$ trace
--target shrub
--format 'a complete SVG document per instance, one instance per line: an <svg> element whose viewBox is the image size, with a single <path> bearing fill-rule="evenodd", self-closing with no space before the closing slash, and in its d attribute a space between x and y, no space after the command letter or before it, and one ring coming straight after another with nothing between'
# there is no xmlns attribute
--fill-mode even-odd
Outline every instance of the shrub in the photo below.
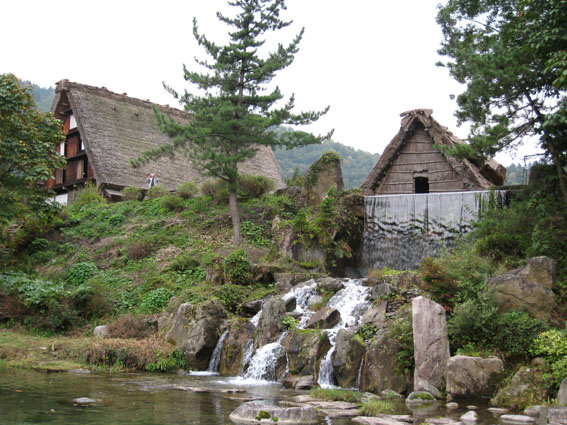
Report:
<svg viewBox="0 0 567 425"><path fill-rule="evenodd" d="M249 221L243 221L241 227L241 231L242 237L252 245L260 248L265 247L269 247L271 244L271 239L267 238L266 235L270 236L270 232L265 229L262 225L259 225Z"/></svg>
<svg viewBox="0 0 567 425"><path fill-rule="evenodd" d="M194 197L198 192L199 190L196 184L192 182L184 182L177 187L176 192L181 198L186 199L190 199Z"/></svg>
<svg viewBox="0 0 567 425"><path fill-rule="evenodd" d="M100 204L106 204L107 200L102 196L94 184L88 183L83 188L78 190L77 194L73 202L73 207L78 207L87 205Z"/></svg>
<svg viewBox="0 0 567 425"><path fill-rule="evenodd" d="M161 205L166 209L172 211L179 211L183 210L184 206L183 200L179 195L175 194L170 194L168 193L161 198Z"/></svg>
<svg viewBox="0 0 567 425"><path fill-rule="evenodd" d="M169 192L165 187L161 186L153 186L147 190L146 194L146 198L150 200L157 199L162 197L169 193Z"/></svg>
<svg viewBox="0 0 567 425"><path fill-rule="evenodd" d="M553 329L542 333L536 338L530 351L535 355L544 357L548 362L551 368L554 384L557 388L561 384L562 380L567 376L567 330Z"/></svg>
<svg viewBox="0 0 567 425"><path fill-rule="evenodd" d="M275 185L273 180L263 176L244 175L240 175L238 181L239 195L245 198L258 198L262 195L271 191L274 190Z"/></svg>
<svg viewBox="0 0 567 425"><path fill-rule="evenodd" d="M70 270L67 278L67 282L75 287L84 283L90 278L94 276L98 273L99 269L94 263L90 262L81 262L73 265Z"/></svg>
<svg viewBox="0 0 567 425"><path fill-rule="evenodd" d="M145 316L136 316L131 314L127 314L120 317L108 325L109 334L114 338L142 339L146 338L152 334L152 330L148 324Z"/></svg>
<svg viewBox="0 0 567 425"><path fill-rule="evenodd" d="M166 306L170 299L173 294L170 290L164 287L160 287L149 292L144 295L140 307L140 311L146 313L153 313L157 312L161 310Z"/></svg>
<svg viewBox="0 0 567 425"><path fill-rule="evenodd" d="M39 252L46 250L49 245L49 243L47 239L43 238L36 238L30 243L29 248L30 252L34 253Z"/></svg>
<svg viewBox="0 0 567 425"><path fill-rule="evenodd" d="M458 292L457 285L457 281L448 275L445 266L444 266L430 257L426 257L421 263L420 268L424 283L424 289L430 294L432 299L442 305L447 310L451 311L455 304L455 298Z"/></svg>
<svg viewBox="0 0 567 425"><path fill-rule="evenodd" d="M249 284L252 276L252 265L246 252L242 249L237 249L227 256L224 261L224 272L229 281L235 284Z"/></svg>
<svg viewBox="0 0 567 425"><path fill-rule="evenodd" d="M117 214L110 216L108 219L108 224L112 226L118 226L122 225L125 220L125 216L122 214Z"/></svg>
<svg viewBox="0 0 567 425"><path fill-rule="evenodd" d="M414 354L413 329L411 311L404 311L392 321L388 331L390 337L397 341L399 348L396 354L396 371L400 374L406 374L415 368Z"/></svg>
<svg viewBox="0 0 567 425"><path fill-rule="evenodd" d="M231 285L225 284L215 289L214 294L221 302L225 308L227 310L231 312L237 312L239 307L246 299L248 293L247 289L241 286L237 285Z"/></svg>
<svg viewBox="0 0 567 425"><path fill-rule="evenodd" d="M125 200L134 200L141 201L143 198L143 192L141 188L131 186L127 186L129 187L126 187L122 190L123 196Z"/></svg>
<svg viewBox="0 0 567 425"><path fill-rule="evenodd" d="M210 196L213 201L218 204L224 204L228 203L229 193L228 187L228 183L222 180L218 180L216 181L207 181L202 184L201 188L201 192L205 195Z"/></svg>
<svg viewBox="0 0 567 425"><path fill-rule="evenodd" d="M296 329L299 323L297 319L292 316L285 316L285 317L282 322L282 323L287 330L292 330Z"/></svg>
<svg viewBox="0 0 567 425"><path fill-rule="evenodd" d="M510 361L527 360L530 354L529 349L539 333L547 329L546 324L530 316L525 312L514 311L503 313L499 313L491 297L484 296L476 300L468 300L456 307L452 316L448 322L449 333L451 340L451 348L455 350L464 349L469 351L473 350L482 352L487 351L500 354L506 359Z"/></svg>
<svg viewBox="0 0 567 425"><path fill-rule="evenodd" d="M133 240L128 244L127 249L128 258L134 260L138 260L146 257L152 253L155 249L157 244L155 237L142 237Z"/></svg>

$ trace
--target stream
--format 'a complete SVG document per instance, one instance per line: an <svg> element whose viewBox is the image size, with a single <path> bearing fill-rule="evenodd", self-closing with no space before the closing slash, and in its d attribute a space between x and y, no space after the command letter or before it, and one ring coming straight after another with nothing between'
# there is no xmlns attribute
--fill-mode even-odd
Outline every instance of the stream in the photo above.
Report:
<svg viewBox="0 0 567 425"><path fill-rule="evenodd" d="M281 400L289 400L294 396L309 392L289 390L276 383L238 385L233 378L224 378L216 376L191 376L184 374L154 374L134 373L110 375L100 374L43 373L13 369L0 370L0 423L4 425L55 424L59 425L84 424L114 425L127 423L145 425L170 424L230 424L229 414L244 401L253 398L263 399L266 403L274 404ZM414 411L414 424L419 425L426 417L451 417L456 419L468 409L448 410L442 404L426 411L427 416ZM477 403L479 418L477 425L489 425L498 423L496 417L487 412L485 407ZM354 423L348 419L333 419L321 417L319 423L331 425L349 425ZM77 403L72 400L85 396L96 401L90 403ZM401 401L398 414L412 414ZM207 389L213 392L193 392L187 387ZM230 388L245 391L241 393L222 393Z"/></svg>

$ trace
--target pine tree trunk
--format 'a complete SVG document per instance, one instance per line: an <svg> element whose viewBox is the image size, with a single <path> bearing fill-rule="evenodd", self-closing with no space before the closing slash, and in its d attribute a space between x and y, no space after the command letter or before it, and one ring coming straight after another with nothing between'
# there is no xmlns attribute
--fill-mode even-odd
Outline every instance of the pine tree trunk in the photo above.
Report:
<svg viewBox="0 0 567 425"><path fill-rule="evenodd" d="M237 195L235 189L229 189L229 203L230 211L232 219L233 231L233 242L235 247L239 246L241 242L241 231L240 226L241 228L240 217L239 212L237 204Z"/></svg>

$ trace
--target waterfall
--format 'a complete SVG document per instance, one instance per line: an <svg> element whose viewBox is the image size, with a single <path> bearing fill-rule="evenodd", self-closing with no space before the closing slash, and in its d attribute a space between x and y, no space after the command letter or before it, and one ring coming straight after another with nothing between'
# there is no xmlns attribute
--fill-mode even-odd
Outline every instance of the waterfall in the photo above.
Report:
<svg viewBox="0 0 567 425"><path fill-rule="evenodd" d="M324 388L334 386L332 359L332 355L335 350L336 337L339 330L348 327L354 326L358 324L361 317L370 306L369 296L370 288L362 285L360 280L349 279L345 281L345 286L332 297L326 305L339 311L341 319L337 325L331 329L325 331L330 341L331 347L321 362L318 379L318 384Z"/></svg>
<svg viewBox="0 0 567 425"><path fill-rule="evenodd" d="M370 196L365 198L364 257L368 269L390 267L399 270L416 269L426 256L435 256L443 249L453 247L457 238L471 230L473 222L478 218L483 205L490 201L493 192L497 201L504 202L505 191L470 191L466 192L431 193L423 194Z"/></svg>
<svg viewBox="0 0 567 425"><path fill-rule="evenodd" d="M227 328L220 337L213 351L209 364L207 371L213 373L218 373L220 364L222 350L224 345L225 340L228 335L229 330Z"/></svg>
<svg viewBox="0 0 567 425"><path fill-rule="evenodd" d="M331 344L331 348L327 353L320 367L318 383L323 386L333 386L333 369L331 359L335 344L336 335L340 329L357 325L361 317L370 305L369 298L370 288L363 286L361 280L343 279L344 287L339 291L328 301L327 305L339 311L341 318L340 322L333 328L324 331L327 335ZM282 332L277 341L262 346L252 353L252 345L249 341L246 347L244 361L245 372L243 378L245 380L273 381L279 379L278 368L283 365L284 357L287 362L287 354L281 343L288 332ZM281 297L285 303L294 297L297 302L293 314L299 317L297 329L304 329L309 320L314 313L309 307L310 297L317 295L317 284L315 280L309 280L296 286ZM253 319L258 323L260 312Z"/></svg>
<svg viewBox="0 0 567 425"><path fill-rule="evenodd" d="M222 351L224 346L224 342L229 332L227 328L221 335L214 349L210 359L208 367L206 371L190 371L189 374L199 376L207 376L218 375Z"/></svg>

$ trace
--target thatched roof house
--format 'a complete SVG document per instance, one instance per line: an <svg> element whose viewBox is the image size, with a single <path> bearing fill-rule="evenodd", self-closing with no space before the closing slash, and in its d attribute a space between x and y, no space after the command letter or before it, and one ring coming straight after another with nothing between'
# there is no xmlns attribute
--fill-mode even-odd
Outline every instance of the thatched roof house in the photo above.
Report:
<svg viewBox="0 0 567 425"><path fill-rule="evenodd" d="M467 159L461 160L444 155L434 145L454 146L465 143L433 119L431 109L418 109L402 113L401 129L389 144L361 187L366 195L426 193L483 190L504 184L506 169L491 158L481 167Z"/></svg>
<svg viewBox="0 0 567 425"><path fill-rule="evenodd" d="M190 119L189 115L183 111L166 106L155 105L150 102L111 92L105 88L99 88L63 80L57 83L52 112L64 122L64 128L67 138L59 147L59 152L67 157L67 168L57 172L51 185L61 196L87 181L93 181L109 195L119 195L118 191L127 186L147 187L147 176L152 172L158 176L160 185L172 190L182 183L190 181L199 182L203 179L189 161L180 155L174 159L162 158L136 169L132 168L129 162L142 154L168 142L168 137L160 132L152 107L157 106L163 113L176 120L183 121ZM241 166L240 172L244 174L263 175L274 180L276 188L285 187L285 182L271 148L260 146L256 157Z"/></svg>

